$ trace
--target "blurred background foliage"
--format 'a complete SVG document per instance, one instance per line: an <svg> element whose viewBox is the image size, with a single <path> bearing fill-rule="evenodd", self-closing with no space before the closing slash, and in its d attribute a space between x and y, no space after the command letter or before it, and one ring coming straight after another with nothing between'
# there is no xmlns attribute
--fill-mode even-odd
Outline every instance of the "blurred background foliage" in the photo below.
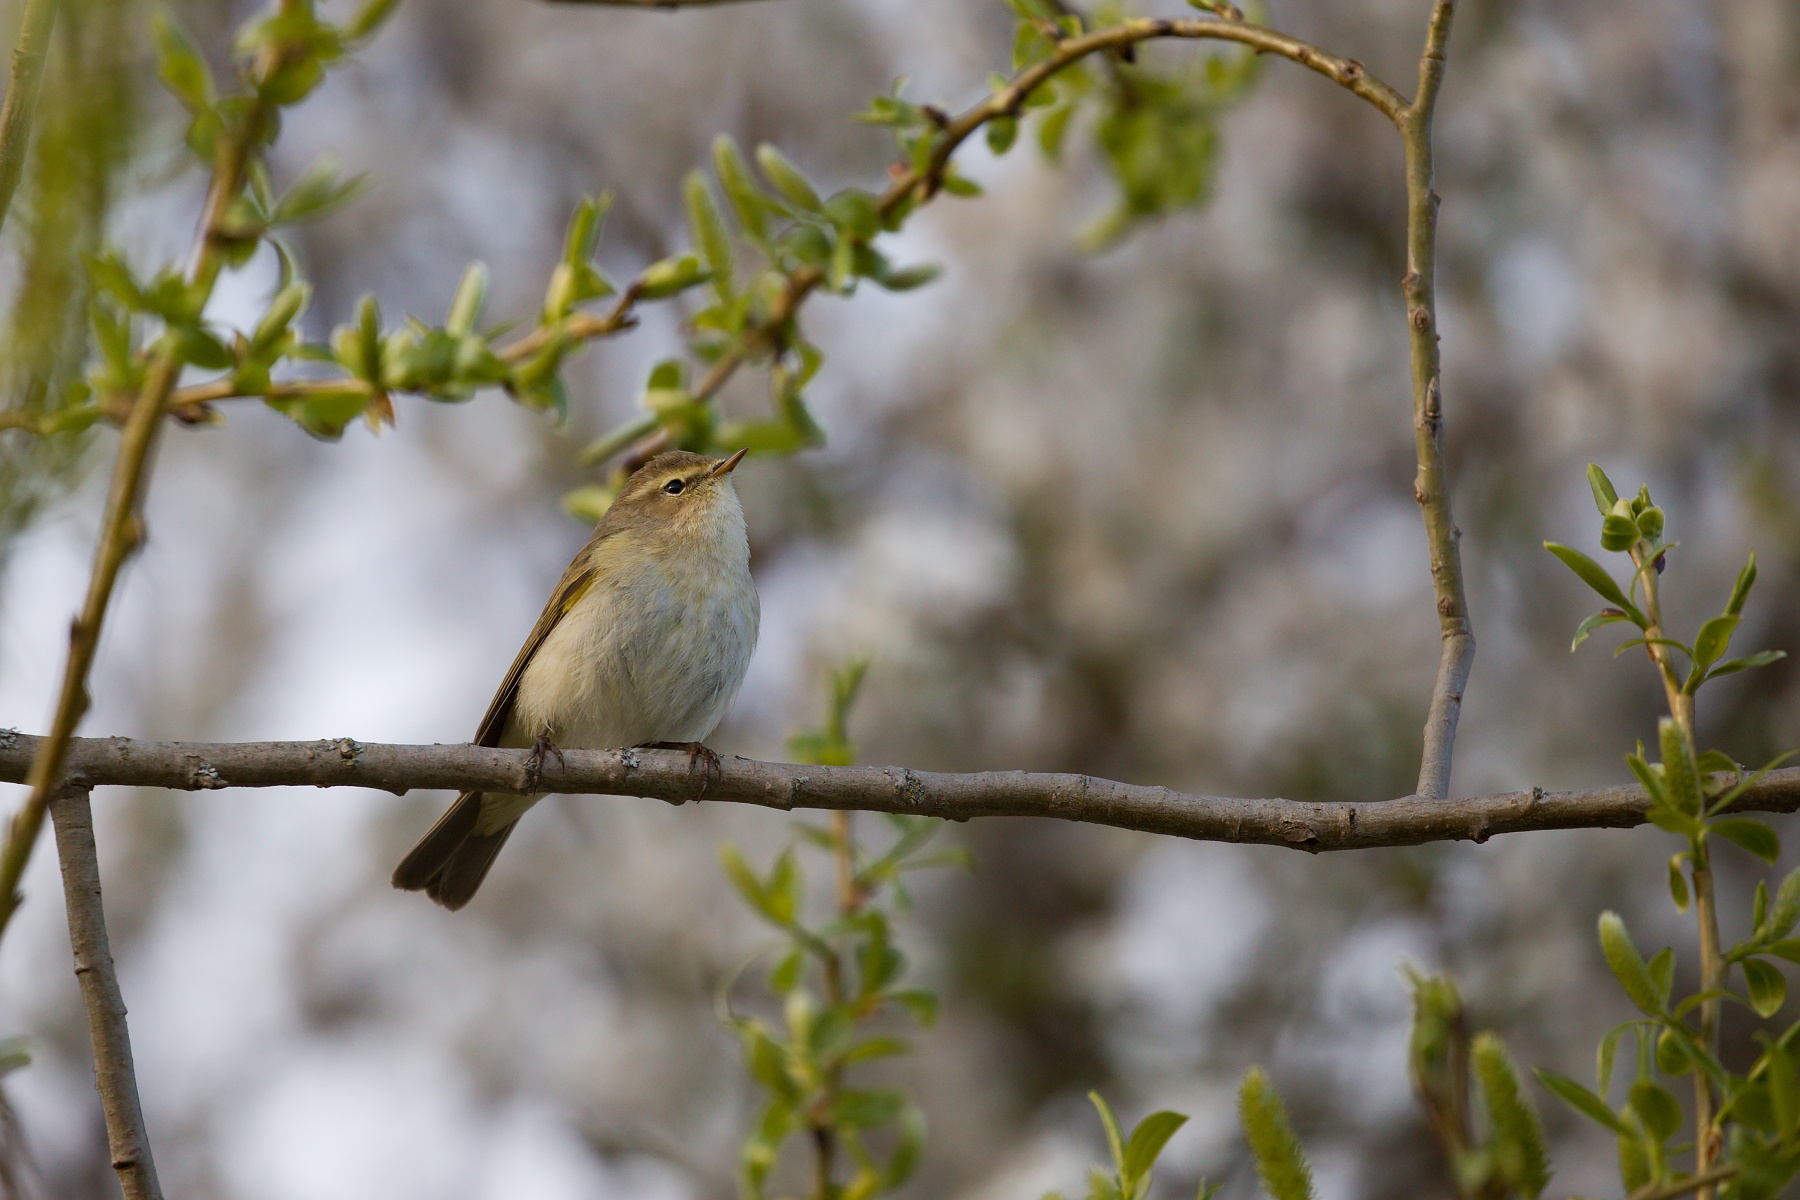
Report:
<svg viewBox="0 0 1800 1200"><path fill-rule="evenodd" d="M1146 146L1213 156L1206 209L1118 229L1120 118L1079 116L1056 164L977 138L959 167L984 195L922 209L888 245L897 264L942 263L929 288L813 299L800 321L826 360L806 392L825 447L740 471L765 609L763 644L718 749L770 757L820 709L824 665L871 657L853 728L862 761L943 769L1060 768L1228 794L1377 799L1409 789L1437 642L1413 479L1402 304L1399 145L1375 113L1337 88L1277 62L1225 110L1167 114ZM596 799L545 805L475 907L453 919L384 884L436 798L307 792L100 797L96 820L151 1131L170 1194L226 1198L725 1197L736 1191L741 1139L766 1099L713 1010L718 987L766 937L716 866L721 840L768 864L789 836L779 815ZM1661 698L1649 675L1566 652L1587 599L1540 542L1579 542L1593 520L1583 464L1649 483L1690 555L1663 600L1673 626L1694 628L1754 547L1764 574L1739 636L1750 646L1800 646L1800 16L1786 0L1467 0L1438 117L1447 444L1479 651L1458 757L1458 791L1619 780L1632 738L1652 739ZM1236 1081L1257 1061L1285 1099L1321 1197L1405 1197L1442 1189L1441 1165L1406 1073L1410 999L1400 963L1455 973L1475 1027L1500 1031L1517 1060L1583 1076L1599 1032L1630 1015L1593 942L1596 914L1617 908L1646 945L1681 944L1652 831L1544 835L1325 859L1011 820L940 833L975 850L977 871L922 873L895 937L941 1018L884 1077L918 1102L929 1139L903 1195L1010 1198L1072 1188L1107 1151L1084 1094L1102 1090L1127 1129L1154 1109L1189 1113L1157 1164L1158 1189L1250 1196L1256 1175L1236 1128ZM666 14L483 0L410 0L373 45L288 115L270 170L283 189L329 150L369 191L290 238L314 294L301 330L320 343L372 292L390 317L439 321L470 259L488 263L487 319L532 321L581 196L613 193L598 266L618 281L691 246L683 183L721 135L780 146L822 192L878 187L895 152L888 133L850 120L904 75L907 99L965 106L1014 52L1012 12L962 0L784 0ZM150 539L108 624L87 731L157 737L461 740L582 532L561 498L604 481L579 450L633 419L654 365L686 354L696 291L566 365L567 427L489 394L464 407L400 402L396 428L324 445L249 405L220 427L167 432L149 505ZM85 360L81 255L106 235L150 269L187 245L200 204L180 107L154 84L148 4L68 0L53 41L32 166L0 244L7 405L51 403ZM82 441L0 433L0 724L40 728L91 546L99 480ZM5 1080L30 1155L25 1196L111 1194L50 856L38 856L0 975L0 1035L28 1034L34 1061ZM1424 0L1282 0L1267 18L1410 89ZM1753 763L1800 739L1800 691L1787 661L1708 687L1697 740ZM1599 1192L1613 1176L1611 1142L1544 1103L1557 1189ZM253 327L280 277L267 250L219 288L208 317ZM245 9L198 1L172 7L216 69ZM716 403L734 421L770 412L765 374L735 376ZM1208 70L1186 44L1140 52L1163 79ZM1746 913L1755 875L1721 859L1722 909ZM1752 1053L1751 1025L1726 1012L1725 1048ZM1123 232L1095 254L1078 237Z"/></svg>

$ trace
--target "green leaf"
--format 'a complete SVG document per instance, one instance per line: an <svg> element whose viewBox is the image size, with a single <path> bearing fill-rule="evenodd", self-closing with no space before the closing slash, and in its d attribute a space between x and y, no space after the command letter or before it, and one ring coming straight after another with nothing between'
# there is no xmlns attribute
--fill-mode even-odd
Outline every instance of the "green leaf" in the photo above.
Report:
<svg viewBox="0 0 1800 1200"><path fill-rule="evenodd" d="M1574 1081L1553 1071L1539 1067L1532 1072L1541 1085L1583 1115L1620 1135L1629 1134L1627 1126L1600 1097Z"/></svg>
<svg viewBox="0 0 1800 1200"><path fill-rule="evenodd" d="M171 329L175 352L181 361L208 370L224 370L234 365L235 359L231 351L215 336L197 326Z"/></svg>
<svg viewBox="0 0 1800 1200"><path fill-rule="evenodd" d="M1691 1068L1691 1061L1680 1038L1666 1029L1659 1034L1655 1046L1655 1057L1658 1068L1668 1075L1677 1076L1687 1073Z"/></svg>
<svg viewBox="0 0 1800 1200"><path fill-rule="evenodd" d="M711 273L704 268L696 255L688 254L662 259L646 268L639 279L639 294L647 301L667 298L706 281L711 277Z"/></svg>
<svg viewBox="0 0 1800 1200"><path fill-rule="evenodd" d="M1751 553L1745 566L1737 577L1725 611L1727 615L1735 616L1740 614L1757 577L1758 572L1755 553Z"/></svg>
<svg viewBox="0 0 1800 1200"><path fill-rule="evenodd" d="M341 437L348 424L367 409L371 394L364 392L324 392L283 399L267 398L266 403L272 408L285 414L309 434L326 441L335 441Z"/></svg>
<svg viewBox="0 0 1800 1200"><path fill-rule="evenodd" d="M269 306L250 339L252 346L260 350L270 347L284 334L305 308L310 298L311 290L307 284L295 281L280 289L272 299Z"/></svg>
<svg viewBox="0 0 1800 1200"><path fill-rule="evenodd" d="M928 284L940 276L943 268L940 264L926 263L904 268L885 270L871 277L877 284L889 291L909 291Z"/></svg>
<svg viewBox="0 0 1800 1200"><path fill-rule="evenodd" d="M992 118L988 123L986 130L986 140L991 151L997 156L1002 156L1012 147L1016 140L1018 129L1018 121L1016 117L1005 116Z"/></svg>
<svg viewBox="0 0 1800 1200"><path fill-rule="evenodd" d="M1728 648L1731 637L1741 619L1739 615L1729 614L1712 618L1705 622L1696 636L1693 649L1694 670L1702 672L1720 659Z"/></svg>
<svg viewBox="0 0 1800 1200"><path fill-rule="evenodd" d="M799 1102L804 1098L788 1069L788 1054L773 1038L760 1022L743 1022L739 1027L745 1042L749 1069L752 1076L775 1096L791 1105Z"/></svg>
<svg viewBox="0 0 1800 1200"><path fill-rule="evenodd" d="M157 45L158 73L163 82L191 113L209 110L213 102L214 90L210 72L194 44L166 11L159 10L152 16L152 31Z"/></svg>
<svg viewBox="0 0 1800 1200"><path fill-rule="evenodd" d="M1641 628L1648 627L1649 622L1639 610L1629 602L1624 593L1608 573L1593 560L1578 550L1555 543L1545 542L1544 547L1571 569L1578 577L1603 598L1626 615L1628 619Z"/></svg>
<svg viewBox="0 0 1800 1200"><path fill-rule="evenodd" d="M270 212L268 225L272 228L320 216L345 203L363 189L365 178L359 175L343 180L338 180L339 165L335 157L327 155L306 170L290 189L276 202Z"/></svg>
<svg viewBox="0 0 1800 1200"><path fill-rule="evenodd" d="M1672 1094L1649 1078L1642 1078L1635 1082L1630 1090L1630 1104L1647 1132L1659 1145L1668 1141L1681 1126L1683 1113Z"/></svg>
<svg viewBox="0 0 1800 1200"><path fill-rule="evenodd" d="M1684 853L1671 856L1668 866L1668 885L1672 899L1679 911L1685 913L1688 909L1690 902L1690 895L1683 869L1683 863L1688 855Z"/></svg>
<svg viewBox="0 0 1800 1200"><path fill-rule="evenodd" d="M1492 1135L1492 1148L1502 1177L1513 1191L1535 1200L1549 1182L1550 1170L1538 1114L1523 1090L1516 1068L1502 1041L1492 1032L1482 1032L1473 1039L1470 1050L1474 1073L1484 1100Z"/></svg>
<svg viewBox="0 0 1800 1200"><path fill-rule="evenodd" d="M1585 619L1578 628L1570 647L1571 654L1588 638L1595 629L1612 623L1625 622L1629 620L1623 612L1615 609L1604 609Z"/></svg>
<svg viewBox="0 0 1800 1200"><path fill-rule="evenodd" d="M1077 107L1072 101L1058 105L1046 113L1039 125L1037 135L1041 152L1054 163L1060 160L1063 144Z"/></svg>
<svg viewBox="0 0 1800 1200"><path fill-rule="evenodd" d="M781 925L790 925L798 918L802 896L803 880L792 848L783 851L776 861L765 884L765 893L768 898L768 914L770 919Z"/></svg>
<svg viewBox="0 0 1800 1200"><path fill-rule="evenodd" d="M1779 969L1759 958L1747 958L1742 963L1752 1008L1762 1017L1769 1018L1779 1011L1785 1001L1786 989L1785 977Z"/></svg>
<svg viewBox="0 0 1800 1200"><path fill-rule="evenodd" d="M793 949L782 957L771 971L768 978L769 989L779 995L785 995L799 985L805 963L804 953L799 949Z"/></svg>
<svg viewBox="0 0 1800 1200"><path fill-rule="evenodd" d="M713 161L716 174L740 225L747 235L760 244L767 241L767 202L753 181L747 164L735 141L727 135L720 135L713 143Z"/></svg>
<svg viewBox="0 0 1800 1200"><path fill-rule="evenodd" d="M1780 858L1780 841L1775 831L1762 821L1746 817L1729 817L1713 821L1707 826L1709 833L1724 837L1772 865Z"/></svg>
<svg viewBox="0 0 1800 1200"><path fill-rule="evenodd" d="M573 268L591 262L596 250L605 217L611 205L611 193L602 193L599 197L583 196L576 206L566 232L562 261Z"/></svg>
<svg viewBox="0 0 1800 1200"><path fill-rule="evenodd" d="M1629 768L1645 789L1655 807L1672 807L1669 795L1660 766L1647 763L1640 754L1627 755L1626 760Z"/></svg>
<svg viewBox="0 0 1800 1200"><path fill-rule="evenodd" d="M1662 1004L1666 1006L1672 990L1674 963L1674 951L1666 946L1648 961L1647 968L1660 996Z"/></svg>
<svg viewBox="0 0 1800 1200"><path fill-rule="evenodd" d="M88 255L84 259L89 278L95 287L108 295L127 311L141 310L147 307L143 293L131 272L116 252L108 250Z"/></svg>
<svg viewBox="0 0 1800 1200"><path fill-rule="evenodd" d="M1637 514L1637 524L1644 538L1653 544L1659 540L1665 528L1665 515L1662 509L1652 505L1644 508Z"/></svg>
<svg viewBox="0 0 1800 1200"><path fill-rule="evenodd" d="M772 145L765 143L758 146L756 153L757 162L765 177L788 202L808 212L817 213L822 212L822 205L817 192L801 172Z"/></svg>
<svg viewBox="0 0 1800 1200"><path fill-rule="evenodd" d="M1587 468L1587 477L1598 508L1603 516L1611 510L1618 500L1615 488L1602 469L1596 464L1590 463Z"/></svg>
<svg viewBox="0 0 1800 1200"><path fill-rule="evenodd" d="M711 273L715 289L722 300L729 301L733 293L734 281L734 264L732 246L724 223L705 178L699 171L692 171L687 177L684 187L685 204L691 239Z"/></svg>
<svg viewBox="0 0 1800 1200"><path fill-rule="evenodd" d="M1772 1041L1764 1055L1766 1063L1765 1074L1777 1128L1777 1135L1783 1139L1790 1137L1800 1125L1800 1075L1791 1051L1780 1041Z"/></svg>
<svg viewBox="0 0 1800 1200"><path fill-rule="evenodd" d="M904 1039L895 1037L877 1037L857 1044L848 1050L843 1059L844 1063L851 1064L886 1057L902 1056L912 1052L912 1044Z"/></svg>
<svg viewBox="0 0 1800 1200"><path fill-rule="evenodd" d="M832 1110L833 1119L839 1125L851 1128L866 1128L883 1125L896 1120L906 1107L906 1098L898 1092L889 1090L847 1090L839 1093Z"/></svg>
<svg viewBox="0 0 1800 1200"><path fill-rule="evenodd" d="M1800 963L1800 939L1790 939L1775 940L1767 947L1770 953L1787 961L1791 962Z"/></svg>
<svg viewBox="0 0 1800 1200"><path fill-rule="evenodd" d="M881 219L878 198L863 189L849 188L835 193L824 205L825 214L848 238L865 241L875 238L881 231Z"/></svg>
<svg viewBox="0 0 1800 1200"><path fill-rule="evenodd" d="M881 1175L882 1186L889 1190L899 1188L912 1177L922 1156L925 1132L924 1118L915 1105L908 1104L900 1115L897 1124L896 1144Z"/></svg>
<svg viewBox="0 0 1800 1200"><path fill-rule="evenodd" d="M1764 650L1751 655L1726 660L1712 669L1707 676L1708 680L1748 669L1754 669L1769 665L1786 657L1786 652L1781 650Z"/></svg>
<svg viewBox="0 0 1800 1200"><path fill-rule="evenodd" d="M1713 749L1702 752L1697 759L1697 769L1703 775L1722 773L1740 773L1742 768L1737 762L1719 750Z"/></svg>
<svg viewBox="0 0 1800 1200"><path fill-rule="evenodd" d="M1282 1101L1260 1068L1253 1067L1246 1073L1240 1091L1240 1116L1246 1139L1257 1165L1259 1178L1272 1200L1313 1200L1314 1194L1311 1172L1303 1149L1294 1134Z"/></svg>
<svg viewBox="0 0 1800 1200"><path fill-rule="evenodd" d="M784 928L791 926L797 914L801 882L791 849L779 857L766 882L760 879L735 848L727 843L720 847L721 862L730 880L748 904L770 922Z"/></svg>
<svg viewBox="0 0 1800 1200"><path fill-rule="evenodd" d="M1122 1175L1128 1186L1137 1181L1148 1177L1166 1143L1188 1120L1185 1115L1164 1109L1151 1114L1140 1121L1129 1138L1124 1151Z"/></svg>
<svg viewBox="0 0 1800 1200"><path fill-rule="evenodd" d="M1634 1129L1620 1134L1617 1140L1617 1149L1620 1177L1628 1195L1634 1194L1639 1190L1649 1185L1654 1177L1652 1159L1646 1138L1640 1129Z"/></svg>
<svg viewBox="0 0 1800 1200"><path fill-rule="evenodd" d="M983 194L982 188L973 180L956 172L953 166L947 168L942 179L942 188L945 193L961 198L974 198Z"/></svg>
<svg viewBox="0 0 1800 1200"><path fill-rule="evenodd" d="M1658 725L1659 738L1662 755L1662 773L1671 806L1691 816L1701 812L1704 801L1698 770L1692 746L1680 725L1671 718L1660 718Z"/></svg>
<svg viewBox="0 0 1800 1200"><path fill-rule="evenodd" d="M462 277L453 298L445 323L445 329L452 334L467 334L476 326L483 305L488 277L487 269L480 261L469 263Z"/></svg>
<svg viewBox="0 0 1800 1200"><path fill-rule="evenodd" d="M1632 517L1615 511L1607 513L1603 518L1600 539L1600 543L1603 549L1615 552L1627 551L1637 544L1642 535L1638 526Z"/></svg>
<svg viewBox="0 0 1800 1200"><path fill-rule="evenodd" d="M1785 938L1800 921L1800 868L1796 868L1783 879L1777 890L1766 929L1766 935L1771 938Z"/></svg>
<svg viewBox="0 0 1800 1200"><path fill-rule="evenodd" d="M1097 1091L1089 1090L1088 1097L1098 1113L1105 1131L1111 1156L1116 1169L1123 1174L1124 1154L1124 1145L1118 1121L1110 1107Z"/></svg>
<svg viewBox="0 0 1800 1200"><path fill-rule="evenodd" d="M1598 922L1599 936L1604 955L1610 968L1632 1002L1646 1014L1656 1016L1662 1014L1664 1002L1648 969L1635 947L1623 922L1616 912L1608 911L1602 913Z"/></svg>

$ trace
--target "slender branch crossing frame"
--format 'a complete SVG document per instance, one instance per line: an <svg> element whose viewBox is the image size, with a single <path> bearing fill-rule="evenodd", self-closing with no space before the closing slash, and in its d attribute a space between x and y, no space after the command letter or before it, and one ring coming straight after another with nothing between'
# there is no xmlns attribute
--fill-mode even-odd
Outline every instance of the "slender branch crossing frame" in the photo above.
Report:
<svg viewBox="0 0 1800 1200"><path fill-rule="evenodd" d="M699 800L753 805L776 809L860 810L932 816L960 821L978 817L1046 817L1200 840L1277 846L1312 852L1366 849L1459 840L1482 842L1496 834L1584 828L1627 828L1643 823L1650 800L1635 784L1576 792L1520 791L1443 801L1414 796L1382 801L1325 803L1194 794L1082 775L1015 771L955 774L890 767L820 767L722 756L716 774L697 773L685 752L642 749L565 751L533 773L532 752L461 744L399 745L339 740L244 743L159 743L120 738L77 738L68 745L68 778L80 786L149 786L185 791L286 786L361 787L397 793L428 789L636 796L678 804ZM1775 770L1747 789L1734 808L1747 811L1800 811L1800 767ZM22 780L43 739L7 731L0 734L0 783Z"/></svg>

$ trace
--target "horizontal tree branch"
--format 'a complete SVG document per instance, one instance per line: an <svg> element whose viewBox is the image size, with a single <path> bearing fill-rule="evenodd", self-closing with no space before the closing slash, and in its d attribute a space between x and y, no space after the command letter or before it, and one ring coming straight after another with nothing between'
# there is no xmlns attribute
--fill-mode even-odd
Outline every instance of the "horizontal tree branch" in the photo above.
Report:
<svg viewBox="0 0 1800 1200"><path fill-rule="evenodd" d="M422 789L629 795L680 803L701 799L781 809L860 810L932 816L956 820L990 816L1041 816L1202 840L1271 845L1316 852L1487 838L1495 834L1579 828L1628 828L1644 822L1649 802L1641 787L1619 786L1579 792L1519 791L1452 800L1406 797L1389 801L1324 803L1210 796L1077 775L1017 771L953 774L894 767L820 767L724 757L710 779L681 751L646 750L566 751L562 762L552 755L534 779L530 751L457 744L399 745L335 741L243 743L151 743L122 738L77 738L69 743L65 777L77 786L135 785L187 790L276 786L363 787L399 793ZM1789 813L1800 807L1800 767L1774 771L1745 792L1736 809ZM0 783L23 780L41 738L0 730Z"/></svg>

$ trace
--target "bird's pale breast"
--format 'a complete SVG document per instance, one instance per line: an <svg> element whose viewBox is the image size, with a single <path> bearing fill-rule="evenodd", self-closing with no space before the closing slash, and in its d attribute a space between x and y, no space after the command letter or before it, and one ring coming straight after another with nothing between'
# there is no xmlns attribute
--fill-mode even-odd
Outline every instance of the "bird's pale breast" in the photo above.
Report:
<svg viewBox="0 0 1800 1200"><path fill-rule="evenodd" d="M505 741L529 746L541 732L563 748L597 748L705 740L719 723L743 679L756 640L759 614L739 512L736 537L713 538L698 552L646 545L625 537L603 547L594 583L548 635L523 672Z"/></svg>

